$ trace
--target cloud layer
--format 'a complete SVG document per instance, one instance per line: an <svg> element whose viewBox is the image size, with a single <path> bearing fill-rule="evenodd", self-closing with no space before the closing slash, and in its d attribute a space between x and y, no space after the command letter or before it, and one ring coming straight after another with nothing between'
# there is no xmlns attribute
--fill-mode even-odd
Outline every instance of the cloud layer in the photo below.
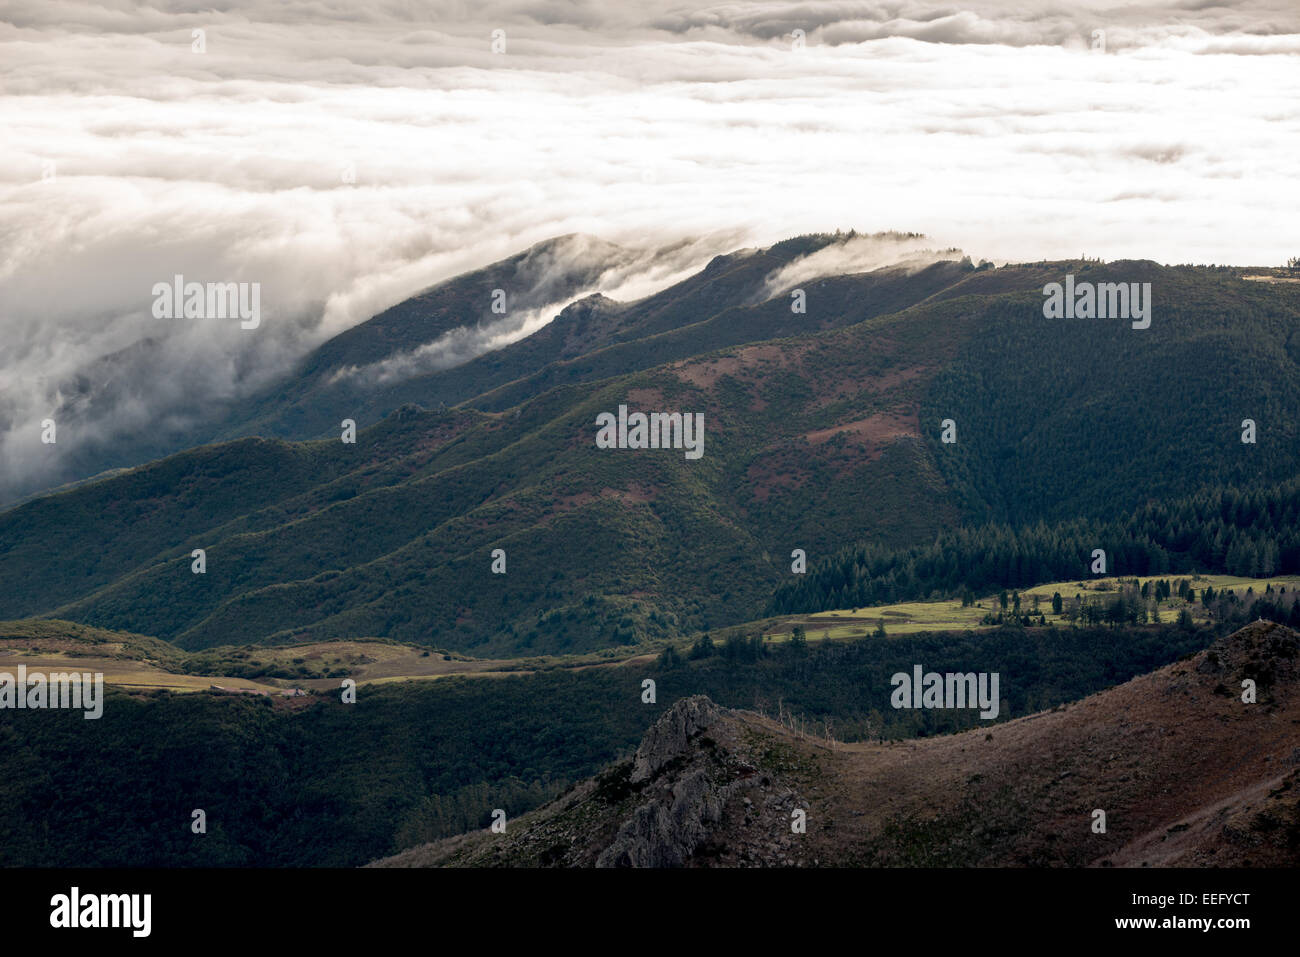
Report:
<svg viewBox="0 0 1300 957"><path fill-rule="evenodd" d="M281 375L318 343L435 282L561 233L582 232L637 249L696 236L695 266L717 253L817 230L914 230L978 258L1021 260L1074 256L1274 264L1299 253L1289 196L1299 153L1300 13L1291 0L1234 3L1061 4L755 0L692 8L670 3L522 2L457 3L229 2L214 12L190 3L0 2L0 336L0 487L26 486L58 473L62 449L151 430L161 434ZM265 319L256 331L218 320L154 320L150 288L178 273L197 281L260 281ZM670 274L620 277L641 295ZM59 444L40 444L41 419L59 421Z"/></svg>

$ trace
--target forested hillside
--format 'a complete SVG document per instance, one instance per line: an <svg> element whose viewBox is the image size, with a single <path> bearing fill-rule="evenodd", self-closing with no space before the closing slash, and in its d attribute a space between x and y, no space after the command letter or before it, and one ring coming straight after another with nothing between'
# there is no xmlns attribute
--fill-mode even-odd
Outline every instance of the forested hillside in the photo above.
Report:
<svg viewBox="0 0 1300 957"><path fill-rule="evenodd" d="M1290 287L1242 281L1234 271L1120 263L1041 263L995 269L945 262L804 281L805 314L783 293L752 303L771 267L837 239L812 237L786 248L725 258L681 285L628 308L591 302L596 346L483 396L483 409L403 406L347 444L335 438L303 443L247 439L193 450L0 513L0 617L51 616L161 637L185 647L377 636L488 655L579 652L752 620L770 608L807 610L1081 576L1094 548L1104 548L1111 573L1293 570L1296 560L1294 460L1300 414L1300 294ZM1074 271L1091 281L1152 282L1152 324L1138 331L1124 321L1044 319L1042 287ZM705 425L701 458L676 449L600 449L594 444L597 416L619 409L701 414ZM792 573L794 550L805 552L813 571L804 579ZM205 573L191 573L197 549L206 553Z"/></svg>
<svg viewBox="0 0 1300 957"><path fill-rule="evenodd" d="M1169 502L1150 502L1118 520L1078 520L1022 526L992 524L944 532L932 544L901 548L855 545L840 550L774 594L769 613L778 614L860 606L1024 586L1053 581L1091 577L1094 549L1104 550L1107 574L1131 577L1209 571L1257 578L1300 572L1300 479L1269 488L1212 490Z"/></svg>
<svg viewBox="0 0 1300 957"><path fill-rule="evenodd" d="M624 755L668 705L683 696L704 693L729 706L795 716L808 731L854 741L938 734L979 724L973 712L890 709L890 675L919 661L937 668L1002 672L1000 721L1078 698L1150 670L1209 644L1209 632L1170 627L1034 629L1009 627L975 635L958 633L774 647L739 639L702 658L640 668L602 668L491 679L451 679L362 687L355 705L342 705L336 693L311 699L303 709L274 707L269 699L199 694L109 695L101 721L86 721L74 711L15 711L0 728L0 866L354 866L422 841L487 825L496 806L516 816ZM649 675L658 681L659 704L642 704L641 680ZM190 832L193 809L207 813L207 834ZM76 788L50 786L59 781L76 781Z"/></svg>

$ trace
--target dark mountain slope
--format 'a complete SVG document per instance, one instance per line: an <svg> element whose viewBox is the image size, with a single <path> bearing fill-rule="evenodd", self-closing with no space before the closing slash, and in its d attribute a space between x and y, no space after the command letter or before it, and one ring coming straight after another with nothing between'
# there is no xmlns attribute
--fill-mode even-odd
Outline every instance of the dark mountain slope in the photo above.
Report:
<svg viewBox="0 0 1300 957"><path fill-rule="evenodd" d="M1300 636L1281 626L1260 622L1221 640L1205 652L1081 701L985 729L899 744L845 744L805 736L755 713L722 710L705 697L681 698L649 730L633 758L574 788L561 798L508 824L504 835L483 830L429 844L378 862L380 866L1223 866L1296 866L1300 861ZM1258 702L1243 704L1240 686L1245 678L1258 682ZM806 814L806 833L791 827L800 809ZM1104 831L1093 828L1097 810L1105 812Z"/></svg>
<svg viewBox="0 0 1300 957"><path fill-rule="evenodd" d="M586 649L730 619L759 604L783 573L792 547L822 550L843 535L873 534L899 543L928 539L955 516L916 436L914 413L923 379L917 372L944 359L926 328L952 325L949 316L908 319L906 336L863 325L836 334L764 345L588 386L554 390L507 416L484 417L425 454L409 472L387 467L377 480L344 474L266 509L252 501L243 520L178 538L169 554L140 550L112 586L57 605L67 588L33 597L45 605L19 610L101 622L181 641L190 647L229 642L234 636L382 634L461 647ZM704 413L705 457L691 462L681 450L596 450L595 415L619 406ZM406 422L380 427L401 430L409 451L427 446L447 414L411 413ZM11 546L0 573L16 575L49 556L31 540ZM114 479L68 492L67 505L118 498L127 487ZM357 456L370 469L370 430L352 447L320 442L331 457ZM489 553L500 546L510 555L507 576L491 576ZM207 575L192 576L187 555L200 546L209 552ZM833 426L847 417L856 424L849 439L835 440ZM109 523L101 531L130 540L131 530ZM0 519L5 542L10 525L23 509Z"/></svg>
<svg viewBox="0 0 1300 957"><path fill-rule="evenodd" d="M549 239L503 260L437 284L323 343L295 368L256 394L226 401L205 390L175 397L166 414L133 432L114 433L100 440L77 429L83 418L92 422L95 406L125 407L151 402L140 394L139 370L166 361L162 342L150 338L89 364L73 381L63 384L60 405L50 411L61 425L57 469L40 480L44 489L143 462L204 443L254 436L301 439L337 436L342 418L350 418L369 426L383 416L369 413L364 397L384 391L378 380L467 361L535 309L544 312L600 286L601 278L627 270L645 256L589 236L577 234ZM35 478L17 476L0 482L0 505L14 503L38 491ZM506 315L493 313L493 290L505 291ZM408 400L381 403L385 415ZM63 441L68 434L84 437L84 441Z"/></svg>
<svg viewBox="0 0 1300 957"><path fill-rule="evenodd" d="M385 392L386 377L407 378L415 371L459 364L473 357L491 330L509 327L513 318L529 311L554 306L594 287L606 273L635 259L634 253L592 237L575 234L548 240L504 260L438 284L333 337L307 356L291 376L231 408L227 420L211 431L214 438L232 438L252 432L286 438L315 438L334 432L344 417L369 425L383 415L367 415L366 400L372 392ZM504 314L493 312L495 290L503 291ZM396 394L382 411L386 414L408 401Z"/></svg>
<svg viewBox="0 0 1300 957"><path fill-rule="evenodd" d="M956 281L970 269L948 261L912 281L909 270L891 270L854 287L859 304L828 301L812 316L791 314L788 298L775 300L758 309L747 306L768 298L765 279L797 259L853 236L804 236L760 250L744 250L713 258L699 273L641 300L621 304L597 292L559 309L560 304L636 259L634 254L587 237L563 237L487 268L443 283L336 337L307 358L293 380L243 404L212 436L224 440L255 431L287 438L314 438L331 434L344 417L368 425L408 402L430 407L461 404L500 412L555 385L628 373L726 345L841 326L908 306ZM521 339L473 357L462 343L473 330L503 317L488 315L489 291L497 287L509 291L511 312L553 305L559 314L542 328ZM624 343L593 364L572 365L582 357ZM699 326L715 317L721 319L704 332ZM399 352L408 358L395 366L390 359ZM881 233L881 242L905 239Z"/></svg>
<svg viewBox="0 0 1300 957"><path fill-rule="evenodd" d="M708 352L726 317L744 307L753 318L776 306L736 307L703 324L611 348L644 348L665 337L698 335L698 353L637 372L552 388L503 413L401 411L361 434L355 447L333 440L307 446L322 462L314 477L246 497L242 512L195 524L188 513L203 509L202 495L153 481L154 469L203 472L214 455L232 486L247 468L257 489L273 481L238 450L199 450L0 514L0 617L47 615L164 637L192 648L235 642L377 635L487 653L584 650L755 618L790 571L790 551L804 548L812 562L846 544L923 545L959 523L1008 513L1015 522L1035 522L1069 506L1086 518L1118 516L1159 496L1186 495L1224 482L1254 489L1295 474L1300 378L1287 338L1300 320L1296 293L1246 282L1222 271L1060 263L971 272L956 281L1005 291L943 298L846 326ZM1150 330L1134 330L1119 320L1044 320L1041 283L1070 271L1102 278L1151 277L1157 307ZM706 422L703 458L689 461L682 450L596 449L596 416L624 404L633 411L700 412ZM874 273L807 283L811 323L847 321L893 279ZM1240 443L1240 409L1259 410L1260 443ZM208 550L208 574L192 576L188 556L194 547ZM912 277L948 289L944 263ZM957 444L938 441L943 418L957 421ZM507 551L507 574L491 574L492 552Z"/></svg>
<svg viewBox="0 0 1300 957"><path fill-rule="evenodd" d="M756 304L730 305L689 324L674 329L588 351L581 356L557 360L534 373L466 400L466 405L499 412L557 385L597 380L652 367L729 346L777 338L794 337L850 325L907 308L960 281L972 268L956 261L944 261L918 269L891 268L850 276L818 278L807 284L808 312L793 313L789 295L778 295Z"/></svg>
<svg viewBox="0 0 1300 957"><path fill-rule="evenodd" d="M1160 266L1147 262L1065 263L1024 267L1025 288L1018 294L952 300L980 305L979 331L963 345L959 360L943 371L927 396L922 415L931 424L950 417L958 423L958 443L940 451L939 466L949 483L968 497L962 504L971 518L1013 522L1106 515L1156 499L1185 495L1207 486L1277 484L1300 471L1300 288L1243 281L1231 270ZM1151 282L1153 307L1150 329L1133 329L1127 320L1044 319L1042 284L1062 281L1068 271L1080 282ZM1257 423L1257 443L1242 444L1243 419ZM940 298L993 279L978 273ZM996 270L996 274L1020 274L1020 268Z"/></svg>

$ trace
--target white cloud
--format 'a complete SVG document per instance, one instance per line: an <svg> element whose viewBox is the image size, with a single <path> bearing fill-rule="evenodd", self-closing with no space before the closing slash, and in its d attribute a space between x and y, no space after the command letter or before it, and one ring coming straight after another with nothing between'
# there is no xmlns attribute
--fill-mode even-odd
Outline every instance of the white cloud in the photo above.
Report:
<svg viewBox="0 0 1300 957"><path fill-rule="evenodd" d="M0 336L0 487L45 471L58 454L39 444L39 419L58 413L61 445L188 421L215 400L243 394L284 371L316 344L435 282L561 233L584 232L633 248L705 236L681 261L619 280L644 292L721 252L817 230L912 230L990 260L1087 256L1273 264L1298 253L1288 205L1300 135L1295 113L1300 14L1291 0L1238 3L940 3L911 0L729 3L691 11L673 3L454 3L232 2L215 11L196 3L0 2ZM151 285L179 273L196 280L261 281L267 319L252 333L219 322L171 323L149 315ZM1107 54L1086 52L1092 30L1105 30ZM506 30L508 53L491 53L491 30ZM207 53L190 52L193 28L206 29ZM807 49L790 48L794 26L807 32Z"/></svg>
<svg viewBox="0 0 1300 957"><path fill-rule="evenodd" d="M942 260L959 260L964 257L960 249L936 250L927 238L898 235L859 235L845 238L792 261L765 278L763 297L778 295L819 277L855 274L890 268L913 272Z"/></svg>

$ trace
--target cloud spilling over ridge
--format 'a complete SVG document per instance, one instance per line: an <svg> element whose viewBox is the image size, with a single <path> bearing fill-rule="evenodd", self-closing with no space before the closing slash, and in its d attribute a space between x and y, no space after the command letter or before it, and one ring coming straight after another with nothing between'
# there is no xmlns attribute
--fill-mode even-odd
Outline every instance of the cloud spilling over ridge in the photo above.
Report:
<svg viewBox="0 0 1300 957"><path fill-rule="evenodd" d="M1293 214L1286 204L1300 147L1299 9L1290 1L1041 4L915 0L742 0L693 8L670 2L462 2L232 1L215 10L184 2L0 2L0 382L0 491L60 477L77 447L184 430L216 407L275 381L318 344L430 285L560 234L587 233L640 250L705 236L673 268L699 268L714 254L815 231L907 229L997 261L1089 256L1273 264L1295 254ZM221 320L160 320L151 315L151 286L179 274L195 281L260 282L265 316L255 331ZM464 333L411 359L415 368L505 341L522 327ZM641 295L675 273L647 262ZM59 421L58 445L40 443L42 419Z"/></svg>
<svg viewBox="0 0 1300 957"><path fill-rule="evenodd" d="M813 252L796 259L765 277L762 298L770 298L819 277L862 273L889 268L901 268L910 274L940 261L962 259L964 254L959 249L935 250L931 241L923 236L903 234L880 233L871 235L848 235Z"/></svg>
<svg viewBox="0 0 1300 957"><path fill-rule="evenodd" d="M544 263L533 266L536 274L531 288L511 291L511 301L524 305L499 318L487 313L476 323L455 328L414 349L400 351L370 364L345 366L332 373L330 383L383 386L461 364L522 339L548 325L566 306L597 291L611 299L636 300L680 281L697 271L708 251L730 247L725 235L677 243L668 247L639 250L625 249L593 241L593 237L573 236L548 245ZM540 306L529 305L553 289L552 277L573 275L591 267L594 277L575 292Z"/></svg>
<svg viewBox="0 0 1300 957"><path fill-rule="evenodd" d="M331 375L329 383L347 382L362 385L386 386L421 375L457 366L485 353L525 338L546 325L567 303L566 299L513 314L494 323L456 328L412 350L402 351L379 361L362 366L347 365Z"/></svg>

